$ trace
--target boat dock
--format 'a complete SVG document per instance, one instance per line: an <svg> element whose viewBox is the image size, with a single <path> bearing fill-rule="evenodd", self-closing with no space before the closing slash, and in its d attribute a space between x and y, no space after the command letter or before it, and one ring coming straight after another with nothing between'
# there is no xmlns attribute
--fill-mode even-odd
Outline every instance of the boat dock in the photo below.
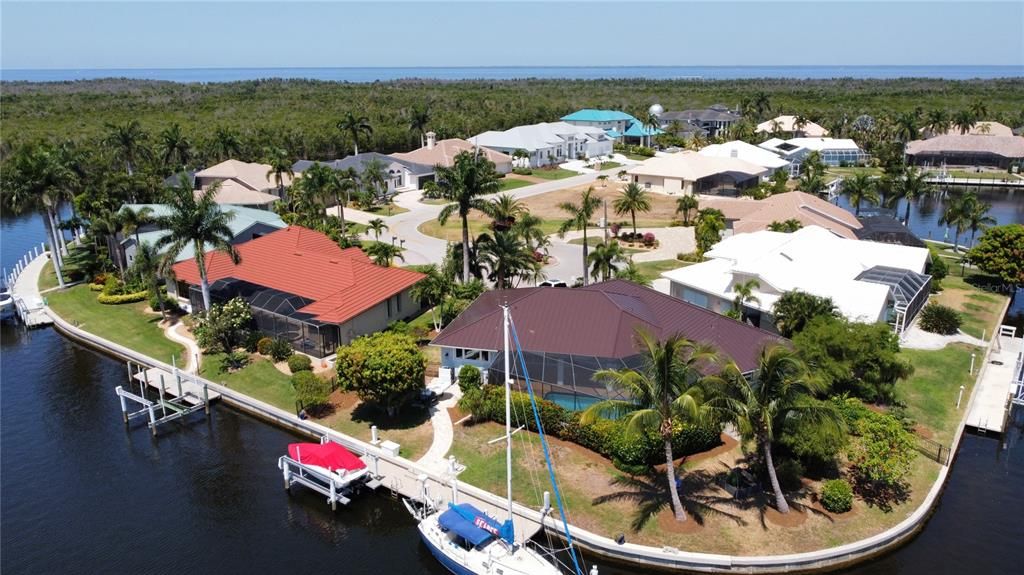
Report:
<svg viewBox="0 0 1024 575"><path fill-rule="evenodd" d="M26 327L33 328L51 324L52 320L45 310L45 303L39 291L37 283L43 268L49 260L49 256L45 249L45 245L40 245L22 257L5 279L11 290L11 295L14 302L15 312L19 319Z"/></svg>
<svg viewBox="0 0 1024 575"><path fill-rule="evenodd" d="M926 182L932 184L959 186L999 187L1024 188L1024 179L1007 177L1002 179L992 178L964 178L938 175L924 178Z"/></svg>
<svg viewBox="0 0 1024 575"><path fill-rule="evenodd" d="M148 418L148 427L155 437L159 425L183 418L202 409L208 417L210 400L221 397L218 393L210 391L206 385L172 367L172 373L158 368L146 368L128 361L127 365L128 375L128 390L119 385L115 390L120 402L124 422L127 427L134 418ZM147 392L148 387L155 387L157 392L152 399ZM129 411L129 404L140 406L137 411ZM138 393L134 392L137 384Z"/></svg>
<svg viewBox="0 0 1024 575"><path fill-rule="evenodd" d="M1001 434L1004 430L1012 400L1021 395L1021 359L1024 352L1024 338L1017 336L1015 327L1004 325L993 339L989 352L984 357L985 364L981 368L976 395L966 419L966 425L981 433L990 433Z"/></svg>

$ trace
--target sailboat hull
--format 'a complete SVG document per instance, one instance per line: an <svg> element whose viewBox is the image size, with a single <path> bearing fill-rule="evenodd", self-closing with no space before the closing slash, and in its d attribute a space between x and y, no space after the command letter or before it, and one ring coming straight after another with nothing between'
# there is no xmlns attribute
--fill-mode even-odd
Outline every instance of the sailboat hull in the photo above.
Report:
<svg viewBox="0 0 1024 575"><path fill-rule="evenodd" d="M421 539L428 549L438 562L450 572L456 575L481 575L458 563L437 548L433 542L421 531Z"/></svg>

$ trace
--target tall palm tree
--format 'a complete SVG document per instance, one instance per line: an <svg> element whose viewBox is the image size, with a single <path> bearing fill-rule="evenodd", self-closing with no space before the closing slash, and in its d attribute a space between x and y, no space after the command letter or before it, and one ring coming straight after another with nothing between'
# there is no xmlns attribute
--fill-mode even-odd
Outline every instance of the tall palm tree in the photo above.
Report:
<svg viewBox="0 0 1024 575"><path fill-rule="evenodd" d="M861 204L866 202L870 205L877 205L880 200L877 190L875 181L870 175L860 172L842 182L842 190L855 210L855 216L859 216Z"/></svg>
<svg viewBox="0 0 1024 575"><path fill-rule="evenodd" d="M526 242L534 252L546 252L550 242L546 232L543 227L543 220L539 217L532 214L527 210L519 216L512 227L511 231Z"/></svg>
<svg viewBox="0 0 1024 575"><path fill-rule="evenodd" d="M891 201L895 206L902 198L906 203L904 217L904 225L909 226L911 204L918 199L933 192L933 188L926 180L927 176L926 173L911 166L909 166L903 171L902 175L894 180L892 189L893 195Z"/></svg>
<svg viewBox="0 0 1024 575"><path fill-rule="evenodd" d="M692 215L699 209L699 202L695 195L686 195L679 197L676 201L676 214L682 214L683 226L688 226Z"/></svg>
<svg viewBox="0 0 1024 575"><path fill-rule="evenodd" d="M959 130L961 134L968 134L977 120L977 117L969 110L964 109L957 112L952 119L952 126Z"/></svg>
<svg viewBox="0 0 1024 575"><path fill-rule="evenodd" d="M757 91L752 98L752 107L756 110L756 114L759 119L764 117L772 108L769 95L763 91Z"/></svg>
<svg viewBox="0 0 1024 575"><path fill-rule="evenodd" d="M436 332L441 330L440 316L437 309L451 292L451 282L441 272L436 264L431 264L425 268L418 270L426 276L411 288L410 296L422 305L430 308L433 326Z"/></svg>
<svg viewBox="0 0 1024 575"><path fill-rule="evenodd" d="M443 226L452 215L458 214L462 221L462 236L463 282L469 282L471 278L470 274L469 233L468 217L470 210L475 209L486 213L485 202L480 196L496 192L500 189L500 184L494 164L484 156L479 156L468 151L463 151L457 155L452 166L437 166L435 180L443 198L452 202L444 207L438 215L438 221Z"/></svg>
<svg viewBox="0 0 1024 575"><path fill-rule="evenodd" d="M268 155L266 162L270 167L266 175L268 180L272 178L276 183L278 191L278 197L284 199L285 181L285 175L287 175L290 182L294 176L294 172L292 168L293 162L287 151L281 148L273 148L268 151Z"/></svg>
<svg viewBox="0 0 1024 575"><path fill-rule="evenodd" d="M792 127L793 127L794 136L799 135L803 136L803 132L810 120L801 114L797 114L794 118Z"/></svg>
<svg viewBox="0 0 1024 575"><path fill-rule="evenodd" d="M485 212L492 220L492 226L495 231L506 231L512 228L518 219L529 212L525 205L511 194L506 193L497 195L485 204Z"/></svg>
<svg viewBox="0 0 1024 575"><path fill-rule="evenodd" d="M179 124L174 123L160 132L159 136L160 156L161 160L166 167L175 170L184 169L187 165L191 158L191 143L182 132Z"/></svg>
<svg viewBox="0 0 1024 575"><path fill-rule="evenodd" d="M601 370L594 374L594 379L606 382L630 400L606 400L594 404L581 415L581 422L590 423L601 417L617 417L624 420L627 435L635 436L655 432L663 441L666 463L666 474L675 518L679 521L687 520L676 485L672 440L676 423L691 424L701 422L704 418L701 389L696 384L700 377L699 368L717 362L717 356L712 348L686 339L679 334L671 335L661 342L647 332L637 331L637 347L643 359L640 370Z"/></svg>
<svg viewBox="0 0 1024 575"><path fill-rule="evenodd" d="M968 193L972 199L967 202L967 206L964 216L964 222L966 226L971 232L971 245L973 248L976 234L979 230L983 230L998 223L993 217L988 215L991 205L987 203L979 201L973 191Z"/></svg>
<svg viewBox="0 0 1024 575"><path fill-rule="evenodd" d="M242 146L238 136L232 131L224 127L218 127L215 132L213 139L212 146L218 160L223 161L240 154Z"/></svg>
<svg viewBox="0 0 1024 575"><path fill-rule="evenodd" d="M506 289L512 287L511 283L513 279L536 277L539 270L539 266L527 244L512 231L498 231L493 234L482 234L476 239L478 257L481 265L489 271L489 278L494 284L495 289Z"/></svg>
<svg viewBox="0 0 1024 575"><path fill-rule="evenodd" d="M343 119L337 123L337 128L352 139L354 155L358 155L359 151L358 146L360 137L364 135L368 137L373 134L373 130L368 118L364 116L357 117L353 113L348 112Z"/></svg>
<svg viewBox="0 0 1024 575"><path fill-rule="evenodd" d="M409 128L411 133L415 133L419 135L420 143L421 148L425 146L424 135L425 135L427 126L430 121L430 113L428 107L421 107L413 108L409 114Z"/></svg>
<svg viewBox="0 0 1024 575"><path fill-rule="evenodd" d="M801 161L801 175L799 181L799 189L805 192L813 194L822 192L825 188L824 176L826 168L818 151L812 151Z"/></svg>
<svg viewBox="0 0 1024 575"><path fill-rule="evenodd" d="M643 126L648 133L647 137L648 147L652 146L653 138L660 128L660 120L656 114L649 112L644 119Z"/></svg>
<svg viewBox="0 0 1024 575"><path fill-rule="evenodd" d="M384 230L390 229L388 227L381 218L374 218L369 221L367 225L369 230L373 232L376 240L379 241L380 237Z"/></svg>
<svg viewBox="0 0 1024 575"><path fill-rule="evenodd" d="M917 116L910 112L902 113L896 118L896 135L899 141L904 144L919 137L919 129Z"/></svg>
<svg viewBox="0 0 1024 575"><path fill-rule="evenodd" d="M125 219L130 210L125 209L120 211L107 210L93 217L90 221L90 232L97 240L102 239L106 245L107 251L112 262L118 269L119 276L123 282L125 278L126 267L119 244L120 238L125 232Z"/></svg>
<svg viewBox="0 0 1024 575"><path fill-rule="evenodd" d="M968 215L972 210L971 204L975 201L976 196L970 193L957 197L948 197L944 212L940 219L940 223L945 225L954 227L955 234L954 241L954 251L958 251L959 247L959 237L968 227Z"/></svg>
<svg viewBox="0 0 1024 575"><path fill-rule="evenodd" d="M158 226L168 232L156 242L155 247L158 251L165 252L174 260L188 245L193 247L195 261L200 275L202 296L205 310L209 310L211 305L206 263L206 251L208 247L226 254L236 266L241 260L241 256L231 243L233 236L229 223L234 217L235 212L222 210L215 201L216 195L219 191L219 183L212 185L203 193L197 194L193 191L191 183L187 177L182 176L178 185L171 189L172 200L170 213L154 219Z"/></svg>
<svg viewBox="0 0 1024 575"><path fill-rule="evenodd" d="M583 269L587 270L588 258L588 247L587 230L591 219L601 203L600 199L593 195L593 186L582 192L579 203L563 202L558 205L560 209L570 214L570 218L562 222L559 228L559 236L564 237L565 233L572 229L582 230L583 234L582 256L583 260ZM583 274L583 283L587 286L587 273Z"/></svg>
<svg viewBox="0 0 1024 575"><path fill-rule="evenodd" d="M634 182L630 182L624 189L620 191L619 196L613 201L613 208L618 216L627 213L631 214L634 237L637 233L636 218L636 213L639 212L645 213L651 211L651 205L649 194L640 186Z"/></svg>
<svg viewBox="0 0 1024 575"><path fill-rule="evenodd" d="M980 100L976 100L975 102L970 105L969 110L973 117L978 121L984 120L988 113L988 109L984 102Z"/></svg>
<svg viewBox="0 0 1024 575"><path fill-rule="evenodd" d="M764 462L775 497L777 511L788 514L789 507L779 483L773 460L772 444L785 423L803 420L812 425L842 427L841 417L827 402L815 402L813 396L826 391L826 384L810 375L807 367L794 350L780 345L761 350L756 368L748 380L735 363L729 363L719 375L704 378L704 386L708 393L707 408L720 420L734 424L745 441L753 441Z"/></svg>
<svg viewBox="0 0 1024 575"><path fill-rule="evenodd" d="M148 135L142 128L137 120L132 119L122 125L117 125L110 123L104 124L108 132L102 142L111 149L120 160L124 162L128 176L132 175L140 160L150 157L151 152L146 145Z"/></svg>
<svg viewBox="0 0 1024 575"><path fill-rule="evenodd" d="M741 315L737 319L742 318L742 309L745 303L760 303L760 299L754 295L754 290L758 289L761 287L759 282L755 279L750 279L744 282L738 282L733 285L733 291L735 295L733 303L733 308Z"/></svg>
<svg viewBox="0 0 1024 575"><path fill-rule="evenodd" d="M337 171L325 164L317 162L313 164L301 174L301 178L297 180L290 195L295 195L295 186L300 187L304 194L309 196L308 202L315 213L309 213L318 223L326 220L326 204L332 199L337 200L339 188L341 184ZM344 215L344 207L339 205L339 216L341 223L341 228L344 232L346 225Z"/></svg>
<svg viewBox="0 0 1024 575"><path fill-rule="evenodd" d="M936 109L928 112L925 127L929 134L933 136L946 133L951 128L951 121L946 111L942 109Z"/></svg>
<svg viewBox="0 0 1024 575"><path fill-rule="evenodd" d="M387 168L383 161L375 157L371 159L363 162L360 178L362 183L372 188L372 192L376 202L383 203L387 203L388 179Z"/></svg>
<svg viewBox="0 0 1024 575"><path fill-rule="evenodd" d="M126 206L120 210L119 217L122 229L125 234L133 234L136 241L136 246L140 245L139 229L145 225L154 222L153 209L147 206L143 206L136 209L131 209Z"/></svg>
<svg viewBox="0 0 1024 575"><path fill-rule="evenodd" d="M605 281L618 272L618 264L626 261L626 257L619 243L613 240L606 243L601 243L594 246L594 250L588 255L588 261L591 277L595 280Z"/></svg>
<svg viewBox="0 0 1024 575"><path fill-rule="evenodd" d="M162 256L154 246L147 242L137 245L132 270L148 285L156 300L162 319L166 320L167 316L158 280L169 275L173 259Z"/></svg>

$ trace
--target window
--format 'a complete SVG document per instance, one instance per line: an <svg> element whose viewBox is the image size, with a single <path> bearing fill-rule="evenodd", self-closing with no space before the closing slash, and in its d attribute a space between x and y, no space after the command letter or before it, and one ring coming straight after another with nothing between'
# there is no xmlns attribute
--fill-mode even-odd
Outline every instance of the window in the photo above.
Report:
<svg viewBox="0 0 1024 575"><path fill-rule="evenodd" d="M393 314L391 297L386 300L387 312L387 316L390 318Z"/></svg>
<svg viewBox="0 0 1024 575"><path fill-rule="evenodd" d="M401 314L401 294L399 294L395 296L395 303L396 311Z"/></svg>
<svg viewBox="0 0 1024 575"><path fill-rule="evenodd" d="M455 351L455 357L461 359L463 356L463 349L459 348L458 347Z"/></svg>

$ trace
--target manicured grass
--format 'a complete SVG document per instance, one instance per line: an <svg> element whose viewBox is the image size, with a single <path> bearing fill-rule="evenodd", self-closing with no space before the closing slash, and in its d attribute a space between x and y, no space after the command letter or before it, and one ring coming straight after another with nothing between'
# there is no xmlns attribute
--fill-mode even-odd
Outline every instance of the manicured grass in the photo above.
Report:
<svg viewBox="0 0 1024 575"><path fill-rule="evenodd" d="M872 176L879 176L883 174L883 172L880 168L868 167L829 167L826 171L826 175L847 177L859 174L866 174Z"/></svg>
<svg viewBox="0 0 1024 575"><path fill-rule="evenodd" d="M645 156L637 154L629 153L622 153L626 158L637 161L644 161L654 156Z"/></svg>
<svg viewBox="0 0 1024 575"><path fill-rule="evenodd" d="M532 182L525 180L505 177L500 180L500 191L503 192L532 185Z"/></svg>
<svg viewBox="0 0 1024 575"><path fill-rule="evenodd" d="M387 217L407 212L410 210L393 203L385 206L376 206L362 211L364 211L381 216Z"/></svg>
<svg viewBox="0 0 1024 575"><path fill-rule="evenodd" d="M295 392L291 384L290 377L277 369L270 360L257 356L244 368L233 373L220 372L224 354L210 354L203 357L201 375L208 379L287 411L294 412L296 407Z"/></svg>
<svg viewBox="0 0 1024 575"><path fill-rule="evenodd" d="M431 309L426 309L418 316L408 321L410 328L416 328L421 327L432 331L434 327L433 322L433 317L431 313Z"/></svg>
<svg viewBox="0 0 1024 575"><path fill-rule="evenodd" d="M962 321L961 330L971 336L980 338L984 335L987 340L997 329L1002 320L1001 313L1007 297L1003 295L986 291L969 283L962 277L951 274L941 281L943 291L933 296L932 301L951 307L960 312ZM960 265L950 263L950 270L960 274ZM968 271L968 278L979 279L985 277Z"/></svg>
<svg viewBox="0 0 1024 575"><path fill-rule="evenodd" d="M45 263L39 278L38 287L40 291L53 288L59 286L57 279L52 260Z"/></svg>
<svg viewBox="0 0 1024 575"><path fill-rule="evenodd" d="M693 264L690 262L685 262L674 259L669 259L665 260L659 260L643 262L636 262L636 266L643 275L653 281L660 278L662 272L668 271Z"/></svg>
<svg viewBox="0 0 1024 575"><path fill-rule="evenodd" d="M172 354L179 359L185 351L182 346L166 338L158 325L160 318L158 314L145 313L147 302L141 302L132 304L110 305L101 304L96 300L97 292L92 292L83 284L65 290L50 292L44 296L49 306L59 315L71 324L109 340L164 362L170 363Z"/></svg>
<svg viewBox="0 0 1024 575"><path fill-rule="evenodd" d="M618 162L610 161L600 162L600 170L603 171L610 169L618 168L624 165Z"/></svg>
<svg viewBox="0 0 1024 575"><path fill-rule="evenodd" d="M577 172L560 168L555 168L553 169L536 169L532 170L532 176L538 178L546 180L557 180L581 175Z"/></svg>
<svg viewBox="0 0 1024 575"><path fill-rule="evenodd" d="M452 202L449 200L442 198L421 198L419 201L422 203L430 205L445 205ZM513 187L520 187L518 186L510 186Z"/></svg>
<svg viewBox="0 0 1024 575"><path fill-rule="evenodd" d="M914 373L908 380L897 385L897 392L906 404L909 415L931 432L935 441L949 445L963 415L974 384L974 377L969 374L971 352L982 355L983 351L979 348L963 344L952 344L940 350L904 350L900 353L914 365ZM961 409L955 408L960 385L965 387Z"/></svg>

